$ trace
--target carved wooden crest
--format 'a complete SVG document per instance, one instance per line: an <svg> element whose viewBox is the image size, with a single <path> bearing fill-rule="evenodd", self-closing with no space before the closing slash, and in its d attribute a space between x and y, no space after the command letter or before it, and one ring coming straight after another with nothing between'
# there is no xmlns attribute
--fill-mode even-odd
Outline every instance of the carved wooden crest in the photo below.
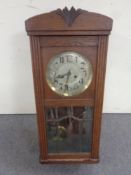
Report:
<svg viewBox="0 0 131 175"><path fill-rule="evenodd" d="M63 10L59 9L56 10L56 14L60 15L64 20L68 26L71 26L75 20L82 12L82 10L81 9L77 9L77 11L73 6L69 11L67 7L66 6Z"/></svg>

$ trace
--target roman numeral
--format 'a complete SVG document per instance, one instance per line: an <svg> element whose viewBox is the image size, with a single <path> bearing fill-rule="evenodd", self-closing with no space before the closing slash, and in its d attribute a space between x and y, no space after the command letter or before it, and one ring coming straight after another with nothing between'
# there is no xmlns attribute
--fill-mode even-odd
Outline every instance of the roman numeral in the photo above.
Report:
<svg viewBox="0 0 131 175"><path fill-rule="evenodd" d="M75 57L76 64L78 61L78 57Z"/></svg>
<svg viewBox="0 0 131 175"><path fill-rule="evenodd" d="M60 57L60 63L64 63L64 57Z"/></svg>
<svg viewBox="0 0 131 175"><path fill-rule="evenodd" d="M58 79L57 81L55 78L54 83L58 84Z"/></svg>
<svg viewBox="0 0 131 175"><path fill-rule="evenodd" d="M81 64L85 65L86 63L85 62L81 62Z"/></svg>
<svg viewBox="0 0 131 175"><path fill-rule="evenodd" d="M65 91L68 91L68 85L65 85Z"/></svg>
<svg viewBox="0 0 131 175"><path fill-rule="evenodd" d="M85 77L87 74L86 70L83 70L83 72L85 73Z"/></svg>
<svg viewBox="0 0 131 175"><path fill-rule="evenodd" d="M67 63L69 63L73 62L73 60L72 56L68 55L66 57Z"/></svg>
<svg viewBox="0 0 131 175"><path fill-rule="evenodd" d="M79 79L79 83L82 84L84 83L83 77L80 81Z"/></svg>

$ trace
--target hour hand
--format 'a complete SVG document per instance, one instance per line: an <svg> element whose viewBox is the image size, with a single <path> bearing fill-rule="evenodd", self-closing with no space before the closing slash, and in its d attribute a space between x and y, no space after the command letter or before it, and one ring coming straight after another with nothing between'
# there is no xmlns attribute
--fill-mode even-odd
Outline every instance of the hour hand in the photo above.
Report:
<svg viewBox="0 0 131 175"><path fill-rule="evenodd" d="M55 77L57 78L65 78L63 77L67 76L68 73L66 73L62 75L60 74Z"/></svg>
<svg viewBox="0 0 131 175"><path fill-rule="evenodd" d="M60 75L56 76L56 78L64 78L65 74L63 75L58 74Z"/></svg>

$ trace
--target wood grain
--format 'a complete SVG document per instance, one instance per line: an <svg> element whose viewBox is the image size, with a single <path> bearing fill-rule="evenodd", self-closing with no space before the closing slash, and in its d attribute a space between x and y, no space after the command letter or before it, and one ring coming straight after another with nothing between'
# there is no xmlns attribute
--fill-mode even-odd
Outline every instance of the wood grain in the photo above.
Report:
<svg viewBox="0 0 131 175"><path fill-rule="evenodd" d="M40 153L41 153L40 155L42 159L46 159L47 155L47 144L42 144L45 143L46 143L46 134L44 112L44 103L43 98L44 94L42 84L42 76L40 60L41 60L39 40L39 37L31 36L30 39L31 46L32 60L32 66L34 82L35 98L36 102L37 118L38 127L39 135L39 139Z"/></svg>
<svg viewBox="0 0 131 175"><path fill-rule="evenodd" d="M112 27L112 19L106 16L99 14L82 10L82 13L78 16L77 17L71 26L67 26L69 25L61 18L61 16L56 13L56 10L49 13L42 14L28 19L25 23L27 32L37 32L35 33L42 31L69 31L67 30L74 31L105 31L109 34Z"/></svg>
<svg viewBox="0 0 131 175"><path fill-rule="evenodd" d="M107 43L108 37L106 36L100 36L99 39L98 55L97 62L97 73L96 71L97 78L96 76L95 99L94 116L93 129L93 133L92 150L92 158L99 158L99 148L100 134L101 126L102 108L103 103L104 85L105 75L106 67L106 63L107 47Z"/></svg>
<svg viewBox="0 0 131 175"><path fill-rule="evenodd" d="M65 47L94 47L98 46L98 37L92 36L74 36L76 37L72 36L73 37L69 36L62 36L60 37L56 36L52 36L51 39L48 35L47 37L43 36L45 37L40 37L40 46L43 47L62 47L60 46Z"/></svg>

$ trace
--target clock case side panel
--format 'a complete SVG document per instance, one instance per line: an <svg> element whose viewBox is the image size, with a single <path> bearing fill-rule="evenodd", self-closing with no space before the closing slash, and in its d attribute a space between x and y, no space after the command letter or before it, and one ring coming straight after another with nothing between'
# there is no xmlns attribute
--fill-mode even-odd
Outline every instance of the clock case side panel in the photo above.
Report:
<svg viewBox="0 0 131 175"><path fill-rule="evenodd" d="M36 103L37 119L38 132L39 140L40 158L40 160L47 159L47 147L46 128L46 123L44 115L45 115L44 107L44 101L43 96L44 96L42 80L43 80L41 68L41 59L40 46L39 37L37 36L30 36L31 55L32 57L32 64L33 78L34 82L35 100Z"/></svg>
<svg viewBox="0 0 131 175"><path fill-rule="evenodd" d="M98 53L97 62L96 79L95 96L94 114L93 125L93 132L92 143L92 147L91 158L95 160L99 160L99 154L100 138L101 126L102 114L103 104L104 86L105 79L106 67L107 52L108 44L108 35L106 36L99 36Z"/></svg>

